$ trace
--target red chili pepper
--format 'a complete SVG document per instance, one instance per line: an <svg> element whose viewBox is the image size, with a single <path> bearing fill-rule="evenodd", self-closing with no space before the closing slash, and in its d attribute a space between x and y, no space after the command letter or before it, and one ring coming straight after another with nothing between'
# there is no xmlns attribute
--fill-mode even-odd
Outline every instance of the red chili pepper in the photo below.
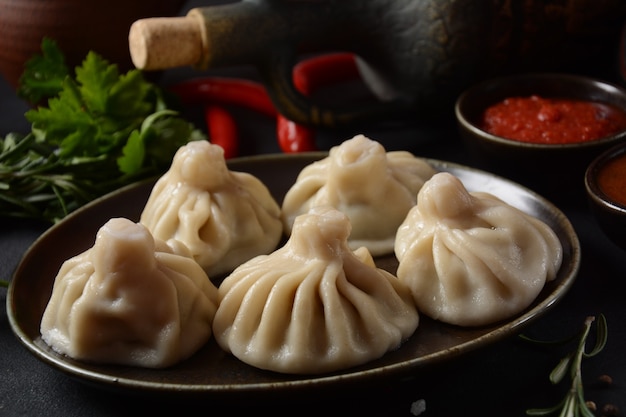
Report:
<svg viewBox="0 0 626 417"><path fill-rule="evenodd" d="M303 94L310 95L321 88L330 85L358 78L360 76L354 54L350 53L331 53L333 54L322 55L301 61L293 67L293 81L296 88Z"/></svg>
<svg viewBox="0 0 626 417"><path fill-rule="evenodd" d="M315 130L306 126L294 122L281 115L277 115L277 133L280 149L286 153L295 153L313 151L317 149L315 142Z"/></svg>
<svg viewBox="0 0 626 417"><path fill-rule="evenodd" d="M205 118L211 141L220 145L225 149L225 157L229 158L238 154L238 142L236 125L230 114L223 109L213 106L213 104L234 105L245 107L271 117L277 117L277 133L279 145L284 152L289 153L312 151L316 149L315 138L315 129L292 122L277 112L263 84L248 80L213 77L206 77L186 80L169 87L170 91L178 95L186 105L205 105ZM295 87L303 94L310 95L324 86L356 78L359 74L354 55L350 53L335 53L311 58L300 62L293 68L293 79Z"/></svg>
<svg viewBox="0 0 626 417"><path fill-rule="evenodd" d="M180 82L169 87L170 91L178 95L183 102L188 105L205 105L205 119L210 141L223 147L227 159L237 156L239 150L237 128L236 123L228 111L214 104L242 106L266 115L270 117L276 117L277 112L263 85L253 81L248 80L213 77L197 78Z"/></svg>
<svg viewBox="0 0 626 417"><path fill-rule="evenodd" d="M207 105L204 109L205 120L207 125L209 140L212 143L221 146L224 150L224 157L227 159L238 156L238 131L235 120L229 112L220 106L212 105Z"/></svg>
<svg viewBox="0 0 626 417"><path fill-rule="evenodd" d="M357 78L360 76L353 53L334 53L319 56L302 61L293 68L293 79L294 85L302 94L310 95L326 86ZM314 129L289 120L280 114L277 115L277 133L279 144L283 152L290 153L316 150Z"/></svg>
<svg viewBox="0 0 626 417"><path fill-rule="evenodd" d="M214 77L205 77L182 81L169 87L169 90L178 95L185 104L198 104L205 105L211 103L234 105L246 107L270 117L275 117L277 112L267 92L262 84L249 80Z"/></svg>

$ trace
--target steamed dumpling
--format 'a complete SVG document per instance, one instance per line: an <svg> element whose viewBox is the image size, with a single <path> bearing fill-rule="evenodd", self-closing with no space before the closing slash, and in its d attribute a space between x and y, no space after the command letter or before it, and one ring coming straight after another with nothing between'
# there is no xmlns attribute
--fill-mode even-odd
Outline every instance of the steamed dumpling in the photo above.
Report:
<svg viewBox="0 0 626 417"><path fill-rule="evenodd" d="M418 308L423 313L437 320L458 325L484 325L508 318L522 311L534 301L546 282L555 278L562 261L562 246L557 236L547 224L505 203L491 194L479 192L469 193L458 178L448 173L439 173L426 183L418 195L418 203L410 212L398 231L394 250L399 261L397 277L410 287Z"/></svg>
<svg viewBox="0 0 626 417"><path fill-rule="evenodd" d="M194 258L205 270L210 277L231 271L240 264L257 255L270 253L276 248L282 236L283 228L280 216L280 207L264 184L259 179L248 173L230 171L227 167L222 148L205 141L193 141L181 147L174 156L170 169L156 183L141 215L140 222L146 226L155 237L166 241L173 239L183 242L191 251Z"/></svg>
<svg viewBox="0 0 626 417"><path fill-rule="evenodd" d="M436 172L426 161L404 151L386 152L382 145L362 135L358 135L329 150L329 156L304 168L283 200L282 209L285 230L289 233L296 217L317 206L331 206L347 214L352 225L352 232L349 238L349 244L352 250L365 245L374 256L392 253L396 231L408 212L416 203L416 196L423 183Z"/></svg>
<svg viewBox="0 0 626 417"><path fill-rule="evenodd" d="M212 334L212 322L217 306L217 289L182 245L168 246L163 241L155 240L144 226L123 218L115 218L110 220L99 230L93 247L63 263L55 279L52 294L44 312L40 327L42 339L56 351L79 360L153 368L167 367L189 357L208 341Z"/></svg>
<svg viewBox="0 0 626 417"><path fill-rule="evenodd" d="M415 331L418 325L418 314L408 289L393 275L376 267L370 254L364 247L354 252L346 245L351 225L346 215L332 208L318 207L296 219L292 235L285 245L271 254L257 257L240 266L222 282L218 290L220 302L214 321L214 336L220 346L244 362L259 368L285 373L319 373L335 371L361 364L380 357L388 351L396 348Z"/></svg>

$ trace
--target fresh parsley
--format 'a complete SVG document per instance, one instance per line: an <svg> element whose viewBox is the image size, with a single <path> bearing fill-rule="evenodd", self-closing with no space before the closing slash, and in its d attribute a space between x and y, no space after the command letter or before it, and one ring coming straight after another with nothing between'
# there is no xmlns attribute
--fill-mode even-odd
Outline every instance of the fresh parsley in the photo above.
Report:
<svg viewBox="0 0 626 417"><path fill-rule="evenodd" d="M39 106L26 112L25 116L32 126L31 131L24 134L13 132L0 139L0 216L37 218L52 222L58 221L74 210L98 197L123 186L142 179L160 175L168 169L175 151L189 141L206 139L204 134L174 111L166 101L164 91L154 84L147 81L140 70L131 70L124 74L119 73L118 67L91 50L71 75L61 51L53 40L45 38L42 42L42 53L28 61L17 93L26 100Z"/></svg>

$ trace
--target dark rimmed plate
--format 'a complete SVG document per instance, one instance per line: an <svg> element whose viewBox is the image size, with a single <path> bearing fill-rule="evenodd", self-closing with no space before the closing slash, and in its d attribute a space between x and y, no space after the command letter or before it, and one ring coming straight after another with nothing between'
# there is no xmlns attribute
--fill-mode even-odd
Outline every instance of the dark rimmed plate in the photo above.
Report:
<svg viewBox="0 0 626 417"><path fill-rule="evenodd" d="M422 315L420 325L415 334L398 349L362 366L331 374L311 376L286 375L263 371L247 365L222 351L213 339L191 358L171 368L161 370L83 363L56 353L41 340L39 328L41 318L50 296L57 271L64 261L92 246L98 229L112 217L124 217L137 221L152 188L153 181L146 181L123 188L91 203L73 213L44 233L27 251L16 269L7 294L7 310L11 327L23 345L40 360L81 381L103 387L135 392L148 392L217 395L222 399L232 394L253 393L264 395L269 393L310 392L317 389L331 389L353 383L363 383L410 375L422 367L450 359L519 332L523 326L542 315L564 296L573 283L579 270L581 256L578 238L571 224L564 214L550 202L520 185L485 172L459 165L436 160L428 160L436 169L450 172L460 178L468 189L489 192L550 225L559 237L564 249L563 264L556 279L548 283L535 302L521 314L492 326L473 328L462 328L433 321ZM232 170L250 172L264 182L280 202L302 168L327 154L323 153L304 153L292 155L267 155L230 160L229 165ZM376 259L381 267L394 271L397 264L394 256Z"/></svg>

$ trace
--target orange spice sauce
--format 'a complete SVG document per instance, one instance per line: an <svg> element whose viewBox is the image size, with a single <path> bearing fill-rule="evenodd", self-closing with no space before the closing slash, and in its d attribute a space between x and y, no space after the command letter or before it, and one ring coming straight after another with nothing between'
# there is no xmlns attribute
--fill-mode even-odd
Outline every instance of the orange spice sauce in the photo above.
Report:
<svg viewBox="0 0 626 417"><path fill-rule="evenodd" d="M606 163L601 169L598 174L597 182L599 187L603 193L616 203L626 208L626 153L623 153Z"/></svg>

